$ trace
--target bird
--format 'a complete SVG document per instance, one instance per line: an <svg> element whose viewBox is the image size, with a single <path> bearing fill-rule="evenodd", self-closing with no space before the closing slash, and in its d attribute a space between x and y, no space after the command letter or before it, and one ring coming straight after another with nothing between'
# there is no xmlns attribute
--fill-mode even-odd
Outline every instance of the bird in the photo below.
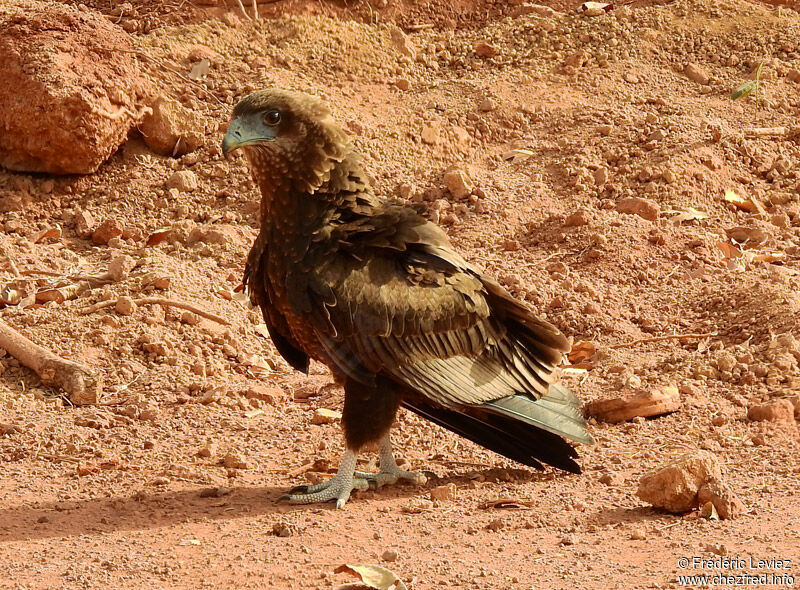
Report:
<svg viewBox="0 0 800 590"><path fill-rule="evenodd" d="M444 230L406 203L377 195L359 154L324 102L312 95L268 87L248 94L236 104L221 145L226 156L239 149L246 155L252 179L261 192L259 232L245 262L243 282L254 305L260 308L273 345L291 367L307 374L311 358L325 364L345 391L341 422L345 445L338 471L326 482L293 488L281 498L295 504L334 502L341 509L355 491L406 481L422 485L431 473L408 471L397 465L389 432L401 407L524 466L543 469L545 464L573 473L581 472L573 442L592 444L577 396L558 381L558 368L572 341L455 251ZM379 473L368 473L355 470L359 452L378 447Z"/></svg>

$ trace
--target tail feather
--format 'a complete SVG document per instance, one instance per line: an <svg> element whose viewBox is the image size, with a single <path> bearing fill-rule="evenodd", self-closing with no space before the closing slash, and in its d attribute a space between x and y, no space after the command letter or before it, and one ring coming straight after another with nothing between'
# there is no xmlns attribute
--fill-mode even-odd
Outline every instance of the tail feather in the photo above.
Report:
<svg viewBox="0 0 800 590"><path fill-rule="evenodd" d="M488 411L507 416L513 419L520 420L533 426L584 444L593 444L594 440L586 430L586 424L580 410L580 402L570 390L562 385L555 383L550 385L548 394L538 399L522 394L514 395L482 404Z"/></svg>
<svg viewBox="0 0 800 590"><path fill-rule="evenodd" d="M482 406L467 407L460 411L433 406L418 399L405 399L403 405L417 414L486 448L522 464L539 469L543 468L542 463L573 473L581 473L581 468L574 460L578 455L575 449L560 436L512 416L485 411Z"/></svg>

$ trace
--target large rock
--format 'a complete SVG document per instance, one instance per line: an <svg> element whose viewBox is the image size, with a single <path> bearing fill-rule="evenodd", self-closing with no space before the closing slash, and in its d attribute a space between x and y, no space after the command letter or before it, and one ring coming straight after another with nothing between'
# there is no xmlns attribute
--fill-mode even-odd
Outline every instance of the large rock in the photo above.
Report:
<svg viewBox="0 0 800 590"><path fill-rule="evenodd" d="M13 0L0 3L0 71L0 164L12 170L61 174L94 172L124 142L130 129L140 121L147 100L148 82L140 75L128 35L101 15L84 8L79 10L60 3L31 0Z"/></svg>

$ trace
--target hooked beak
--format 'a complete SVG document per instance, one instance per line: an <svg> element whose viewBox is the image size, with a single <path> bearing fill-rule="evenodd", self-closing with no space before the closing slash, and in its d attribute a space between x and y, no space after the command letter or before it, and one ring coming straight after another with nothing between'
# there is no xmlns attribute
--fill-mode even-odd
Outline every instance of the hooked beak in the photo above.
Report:
<svg viewBox="0 0 800 590"><path fill-rule="evenodd" d="M242 147L266 141L272 141L275 137L265 137L252 132L249 126L242 120L237 118L232 120L222 141L222 148L223 154L227 156L232 152Z"/></svg>

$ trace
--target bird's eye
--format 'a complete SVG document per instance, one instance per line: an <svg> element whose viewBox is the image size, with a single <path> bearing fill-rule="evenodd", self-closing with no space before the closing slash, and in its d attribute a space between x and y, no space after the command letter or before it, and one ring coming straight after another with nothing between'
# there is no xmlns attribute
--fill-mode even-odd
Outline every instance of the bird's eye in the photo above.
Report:
<svg viewBox="0 0 800 590"><path fill-rule="evenodd" d="M281 119L281 115L279 111L272 110L268 112L265 116L264 121L267 125L274 126L280 123Z"/></svg>

